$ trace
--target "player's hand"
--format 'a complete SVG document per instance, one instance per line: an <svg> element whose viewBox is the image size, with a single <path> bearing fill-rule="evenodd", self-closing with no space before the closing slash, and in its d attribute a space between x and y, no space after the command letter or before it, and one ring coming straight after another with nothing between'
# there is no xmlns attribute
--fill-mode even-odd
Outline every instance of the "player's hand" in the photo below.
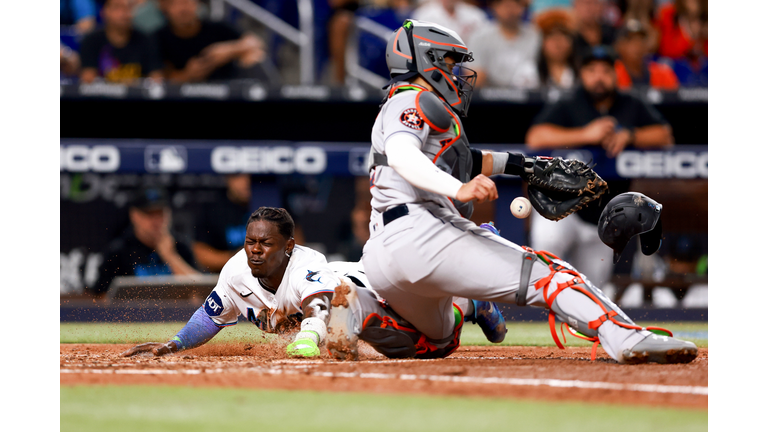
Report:
<svg viewBox="0 0 768 432"><path fill-rule="evenodd" d="M498 193L494 181L482 174L479 174L469 182L461 186L457 194L456 198L458 201L465 202L476 200L480 203L494 200L498 198Z"/></svg>
<svg viewBox="0 0 768 432"><path fill-rule="evenodd" d="M145 353L151 353L155 356L161 356L178 351L175 344L171 342L165 343L156 343L150 342L135 346L121 353L121 357L131 357L138 354Z"/></svg>
<svg viewBox="0 0 768 432"><path fill-rule="evenodd" d="M587 124L583 129L584 137L584 141L591 143L601 143L609 136L613 134L616 123L616 119L609 116L605 116L596 119Z"/></svg>
<svg viewBox="0 0 768 432"><path fill-rule="evenodd" d="M286 350L287 354L292 357L316 357L320 355L320 352L314 340L310 339L301 339L294 342L289 345Z"/></svg>
<svg viewBox="0 0 768 432"><path fill-rule="evenodd" d="M603 148L606 150L607 156L611 158L615 157L624 150L629 143L631 138L631 134L629 130L625 129L621 129L621 130L607 137L602 143Z"/></svg>

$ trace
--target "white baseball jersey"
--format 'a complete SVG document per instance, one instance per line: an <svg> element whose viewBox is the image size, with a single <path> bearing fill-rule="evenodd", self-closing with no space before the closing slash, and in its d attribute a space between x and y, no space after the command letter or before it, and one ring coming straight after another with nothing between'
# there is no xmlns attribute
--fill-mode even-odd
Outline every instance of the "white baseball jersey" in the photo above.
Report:
<svg viewBox="0 0 768 432"><path fill-rule="evenodd" d="M283 332L298 326L303 319L302 304L303 300L315 294L326 292L330 294L339 283L339 279L329 267L324 255L312 249L296 245L294 249L281 283L274 293L267 289L252 274L247 262L247 257L244 249L235 254L226 264L221 272L216 286L204 303L205 311L219 327L235 325L240 314L266 332L273 333Z"/></svg>
<svg viewBox="0 0 768 432"><path fill-rule="evenodd" d="M423 87L405 82L399 82L393 88L394 95L383 105L372 130L372 151L386 155L385 143L388 138L396 134L408 133L418 138L422 144L421 150L433 163L443 147L447 147L456 140L462 132L460 122L455 120L452 127L442 133L429 125L417 107L416 100L419 91L406 89L411 88L423 89ZM455 213L459 214L448 197L424 190L411 185L392 168L385 166L377 166L370 173L372 206L377 212L382 212L393 206L408 203L433 202L445 208L452 209ZM437 166L447 172L449 168Z"/></svg>

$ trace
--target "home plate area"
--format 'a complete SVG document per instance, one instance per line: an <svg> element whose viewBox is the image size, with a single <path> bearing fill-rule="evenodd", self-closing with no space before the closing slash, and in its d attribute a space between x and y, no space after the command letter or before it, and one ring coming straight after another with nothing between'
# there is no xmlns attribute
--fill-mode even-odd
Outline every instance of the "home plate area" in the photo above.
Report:
<svg viewBox="0 0 768 432"><path fill-rule="evenodd" d="M620 365L599 349L596 361L590 361L590 348L580 347L561 349L549 347L479 346L461 347L448 358L435 360L387 359L367 346L360 346L360 360L356 362L333 361L325 352L320 359L295 359L287 357L281 344L220 343L207 345L181 353L157 358L149 356L124 358L119 355L132 345L104 344L60 344L60 385L126 385L141 384L355 392L444 395L588 402L671 407L708 408L708 349L699 349L699 355L692 363L680 365Z"/></svg>

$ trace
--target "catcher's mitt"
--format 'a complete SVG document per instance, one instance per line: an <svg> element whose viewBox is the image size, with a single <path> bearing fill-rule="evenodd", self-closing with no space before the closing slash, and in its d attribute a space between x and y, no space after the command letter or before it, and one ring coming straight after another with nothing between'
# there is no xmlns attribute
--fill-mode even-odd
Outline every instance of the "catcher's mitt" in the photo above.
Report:
<svg viewBox="0 0 768 432"><path fill-rule="evenodd" d="M528 195L532 205L541 215L550 220L557 221L580 209L588 203L598 198L608 191L608 184L596 172L586 164L578 160L546 157L535 157L532 164L526 163L525 172L521 177L528 182Z"/></svg>

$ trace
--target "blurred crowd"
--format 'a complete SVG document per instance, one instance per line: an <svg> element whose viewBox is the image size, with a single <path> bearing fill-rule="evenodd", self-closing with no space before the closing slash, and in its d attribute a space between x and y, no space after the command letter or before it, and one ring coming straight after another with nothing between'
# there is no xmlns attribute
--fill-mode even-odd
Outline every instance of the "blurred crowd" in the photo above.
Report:
<svg viewBox="0 0 768 432"><path fill-rule="evenodd" d="M345 62L350 36L358 37L359 65L386 78L385 41L356 23L362 17L394 31L407 18L435 22L457 31L473 52L475 61L466 66L478 71L478 86L532 89L547 87L569 89L575 85L581 60L595 46L606 46L615 52L615 69L620 89L645 86L671 91L682 86L708 86L707 0L311 0L313 7L315 70L317 83L342 86L346 80ZM61 78L88 83L98 81L130 83L142 78L179 83L247 79L276 84L298 83L298 48L239 10L228 8L222 21L210 21L211 0L60 0L61 32ZM300 27L297 0L247 0L293 27Z"/></svg>
<svg viewBox="0 0 768 432"><path fill-rule="evenodd" d="M224 176L226 188L218 189L206 201L190 205L179 205L179 191L162 185L155 179L143 186L128 191L127 205L118 209L120 213L127 212L127 225L115 219L117 228L105 246L91 251L98 253L98 264L93 275L75 279L85 282L85 293L100 296L105 294L117 276L142 276L191 275L205 273L219 273L230 258L242 248L245 241L247 221L253 209L264 204L259 202L252 203L252 178L250 174L233 174ZM300 205L292 205L289 197L284 206L297 216L294 237L297 244L306 245L326 254L328 260L357 261L361 258L363 247L369 236L368 222L371 209L368 177L358 177L342 188L349 193L343 194L349 209L348 215L333 213L332 217L346 220L338 225L327 224L328 219L314 214L307 217ZM319 242L314 223L307 220L311 217L325 222L326 238L330 235L336 236L335 251L328 251L326 244ZM307 239L304 233L305 222L314 235ZM339 207L329 202L336 212ZM62 281L67 277L62 269ZM76 287L69 292L78 292Z"/></svg>

